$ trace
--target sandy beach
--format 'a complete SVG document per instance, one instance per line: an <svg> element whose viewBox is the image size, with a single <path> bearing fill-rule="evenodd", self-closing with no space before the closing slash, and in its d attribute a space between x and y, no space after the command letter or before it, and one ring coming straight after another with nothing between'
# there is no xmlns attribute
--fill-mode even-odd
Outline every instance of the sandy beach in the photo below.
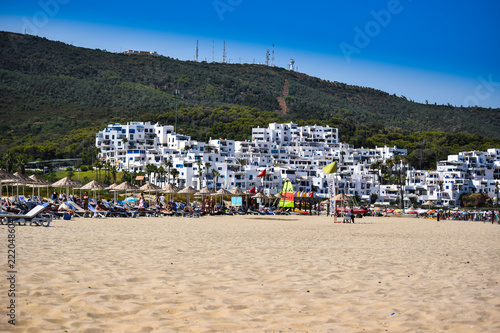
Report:
<svg viewBox="0 0 500 333"><path fill-rule="evenodd" d="M233 332L237 331L266 332L436 332L500 332L500 226L488 223L404 218L367 217L350 224L333 223L332 218L299 216L227 216L229 217L179 218L91 219L55 220L49 228L16 226L16 327L7 324L8 280L2 279L0 295L1 313L0 331L29 332ZM7 275L7 226L0 226L2 268Z"/></svg>

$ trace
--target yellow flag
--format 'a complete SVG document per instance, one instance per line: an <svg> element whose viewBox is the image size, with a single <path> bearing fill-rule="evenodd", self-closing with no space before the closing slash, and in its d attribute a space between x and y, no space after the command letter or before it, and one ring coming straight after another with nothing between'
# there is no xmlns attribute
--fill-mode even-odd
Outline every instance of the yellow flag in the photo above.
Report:
<svg viewBox="0 0 500 333"><path fill-rule="evenodd" d="M322 168L325 174L335 173L337 170L337 162L332 162L334 163L329 164Z"/></svg>

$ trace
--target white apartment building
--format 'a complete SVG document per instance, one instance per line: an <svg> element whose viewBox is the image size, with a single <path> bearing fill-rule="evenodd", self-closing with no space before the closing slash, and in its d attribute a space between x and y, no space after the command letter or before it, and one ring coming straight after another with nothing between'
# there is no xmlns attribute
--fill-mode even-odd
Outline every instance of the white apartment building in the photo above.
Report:
<svg viewBox="0 0 500 333"><path fill-rule="evenodd" d="M225 139L210 139L208 143L194 141L188 136L174 133L173 126L137 122L109 125L102 131L96 134L96 145L99 149L99 158L116 166L118 170L145 171L147 163L165 167L165 162L169 161L180 172L174 183L179 187L192 186L196 188L213 187L230 189L237 187L247 190L254 187L266 193L278 193L285 179L291 180L298 192L314 192L322 197L328 195L327 178L322 171L322 167L334 161L338 161L338 170L334 177L338 191L351 195L357 195L368 201L373 193L377 194L380 202L399 199L402 190L405 201L422 203L428 200L447 206L454 206L458 204L463 193L484 192L494 199L497 194L500 171L500 149L492 148L485 152L471 151L448 156L447 160L438 162L436 170L418 170L406 167L405 185L380 185L380 171L371 169L371 165L378 161L384 162L398 155L407 155L407 150L395 147L355 148L348 144L338 142L338 129L327 126L299 126L293 123L281 124L273 123L267 128L252 128L252 141L237 141ZM267 173L266 177L256 177L264 168ZM159 182L151 176L150 181Z"/></svg>

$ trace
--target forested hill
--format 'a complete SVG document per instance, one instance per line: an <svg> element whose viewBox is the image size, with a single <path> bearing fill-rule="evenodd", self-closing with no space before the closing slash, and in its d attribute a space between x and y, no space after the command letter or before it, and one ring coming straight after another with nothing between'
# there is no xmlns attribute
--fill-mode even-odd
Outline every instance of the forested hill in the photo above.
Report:
<svg viewBox="0 0 500 333"><path fill-rule="evenodd" d="M179 131L199 140L207 140L210 136L238 139L249 139L251 126L267 126L268 122L292 121L302 124L329 124L340 128L341 139L361 147L380 143L372 138L376 135L401 135L400 139L411 133L424 131L461 132L500 139L500 109L468 108L421 104L374 89L326 81L281 68L259 65L210 63L177 60L161 56L115 54L102 50L85 49L33 36L0 32L0 152L17 147L32 158L50 158L79 154L92 145L95 132L110 123L138 120L173 124L177 104L179 108ZM180 91L180 95L173 94L176 89ZM383 138L389 144L392 139Z"/></svg>

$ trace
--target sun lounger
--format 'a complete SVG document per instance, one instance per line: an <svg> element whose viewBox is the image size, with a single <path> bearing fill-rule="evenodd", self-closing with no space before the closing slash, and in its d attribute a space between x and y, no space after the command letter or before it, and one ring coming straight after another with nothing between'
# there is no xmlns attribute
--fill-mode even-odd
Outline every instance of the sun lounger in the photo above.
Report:
<svg viewBox="0 0 500 333"><path fill-rule="evenodd" d="M109 210L109 215L115 217L136 217L136 212L131 211L127 211L124 207L120 207L113 205L106 200L103 199L102 202Z"/></svg>
<svg viewBox="0 0 500 333"><path fill-rule="evenodd" d="M27 225L29 222L29 225L41 226L48 227L52 220L52 216L49 214L45 214L41 213L47 208L48 204L40 205L35 207L26 214L0 214L0 224L4 224Z"/></svg>
<svg viewBox="0 0 500 333"><path fill-rule="evenodd" d="M106 211L98 211L89 203L88 207L89 209L92 213L92 217L95 218L106 218L108 216L108 212Z"/></svg>
<svg viewBox="0 0 500 333"><path fill-rule="evenodd" d="M86 218L87 217L91 217L93 213L91 211L87 210L85 210L74 202L70 201L69 201L65 203L74 210L74 212L73 216L78 217L82 217Z"/></svg>

